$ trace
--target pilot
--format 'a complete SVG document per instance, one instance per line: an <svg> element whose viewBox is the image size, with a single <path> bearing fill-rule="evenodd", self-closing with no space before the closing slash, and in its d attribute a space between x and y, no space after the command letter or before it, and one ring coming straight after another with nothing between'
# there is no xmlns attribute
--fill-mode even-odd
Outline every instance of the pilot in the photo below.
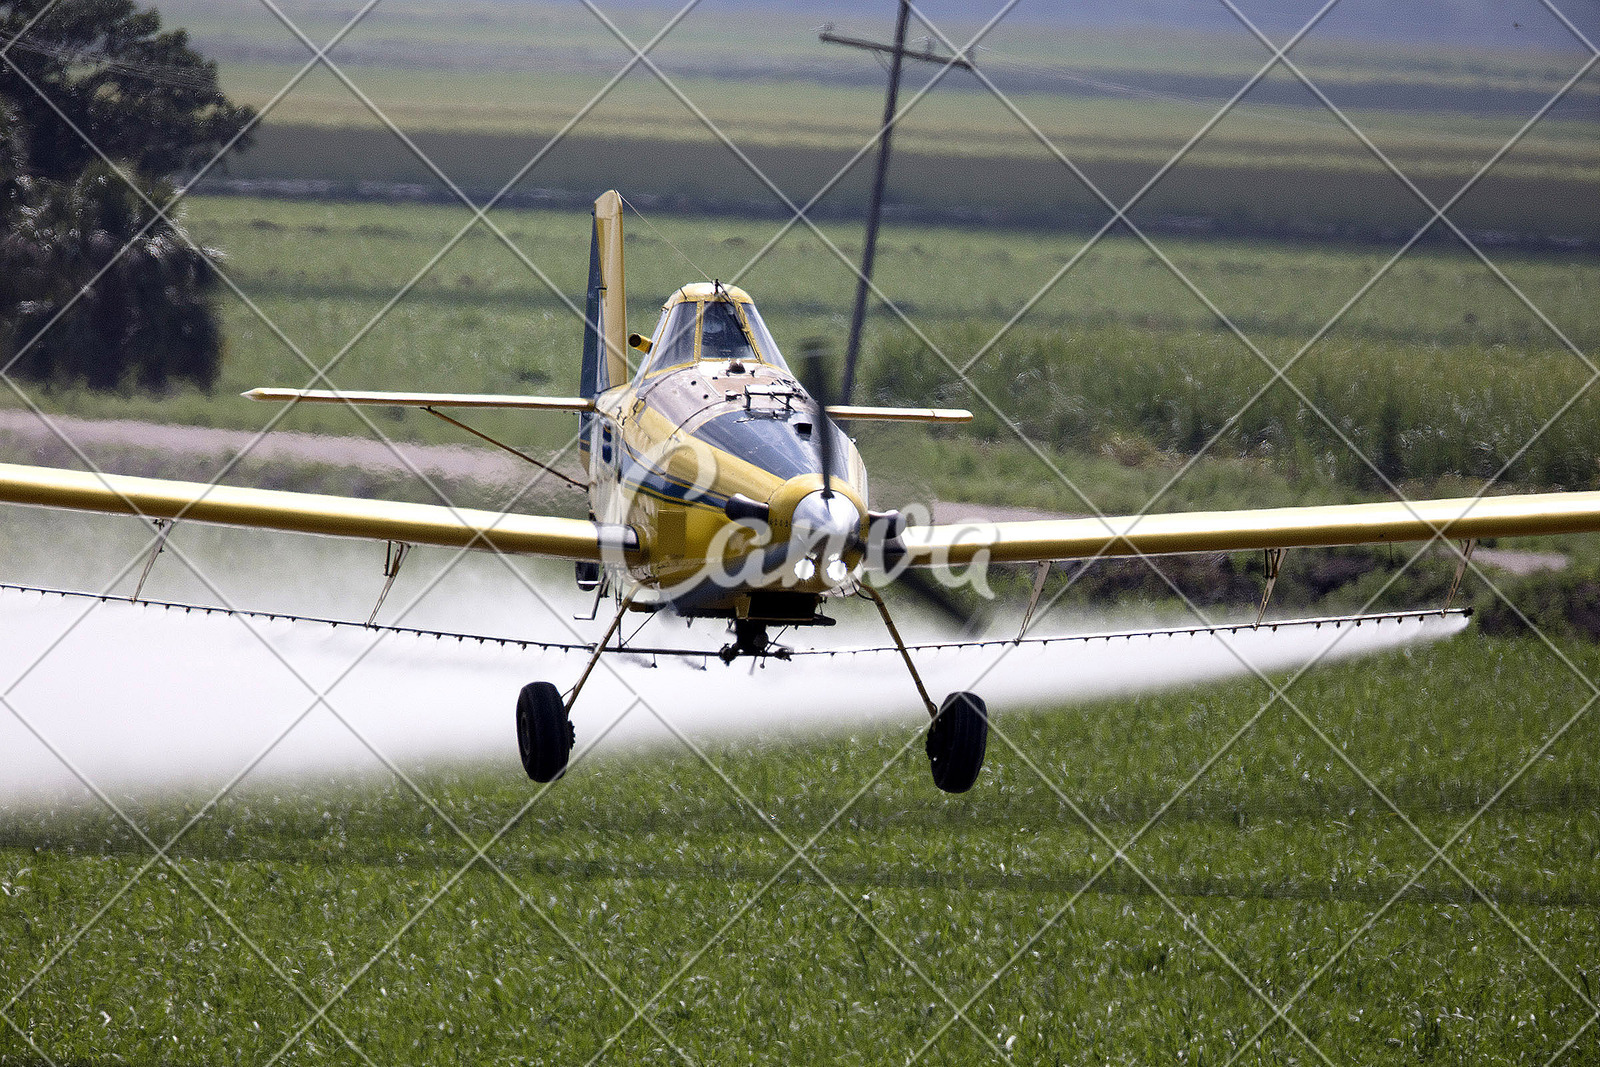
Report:
<svg viewBox="0 0 1600 1067"><path fill-rule="evenodd" d="M720 302L707 303L703 316L702 358L706 359L732 362L752 358L753 353L730 305Z"/></svg>

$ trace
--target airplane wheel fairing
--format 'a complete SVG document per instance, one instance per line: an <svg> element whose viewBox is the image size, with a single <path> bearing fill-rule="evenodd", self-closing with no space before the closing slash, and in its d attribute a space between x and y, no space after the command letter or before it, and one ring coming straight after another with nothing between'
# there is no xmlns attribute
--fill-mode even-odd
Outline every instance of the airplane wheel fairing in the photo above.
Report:
<svg viewBox="0 0 1600 1067"><path fill-rule="evenodd" d="M951 793L965 792L973 786L982 767L986 752L988 729L986 704L976 694L957 691L946 698L937 717L929 728L926 744L933 780L940 790Z"/></svg>
<svg viewBox="0 0 1600 1067"><path fill-rule="evenodd" d="M517 700L516 719L519 753L528 778L540 783L553 781L564 773L574 740L574 731L558 689L550 682L533 682L523 687Z"/></svg>

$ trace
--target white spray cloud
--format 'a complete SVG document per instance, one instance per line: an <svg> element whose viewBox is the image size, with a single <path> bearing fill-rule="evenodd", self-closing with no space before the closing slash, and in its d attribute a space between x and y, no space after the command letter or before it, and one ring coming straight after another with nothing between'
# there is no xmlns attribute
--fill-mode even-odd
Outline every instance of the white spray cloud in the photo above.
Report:
<svg viewBox="0 0 1600 1067"><path fill-rule="evenodd" d="M176 613L156 608L0 593L0 689L11 707L0 707L0 802L13 805L89 797L77 773L115 797L169 790L213 792L257 759L249 785L305 774L387 775L373 749L410 770L435 761L484 760L519 778L512 710L519 687L538 678L568 688L585 665L582 653L543 652L288 622ZM679 744L674 729L696 740L781 733L846 731L874 723L916 731L927 718L897 654L807 658L759 664L631 656L606 657L573 710L580 748L608 730L597 751ZM1462 622L1439 619L1337 632L1329 628L918 652L916 659L936 700L954 690L973 689L997 710L1129 693L1245 674L1241 658L1263 671L1291 670L1327 652L1344 657L1457 633ZM403 624L552 641L594 640L608 619L574 623L571 616L588 608L565 568L534 564L521 571L541 594L536 598L495 559L472 557L423 594L450 554L418 550L385 606L385 622L407 607ZM235 604L364 619L381 582L373 546L347 546L312 538L195 531L182 547ZM871 607L853 602L833 606L841 626L792 634L796 647L845 647L888 643ZM721 624L660 618L639 633L640 644L716 648L724 639ZM169 555L161 558L146 596L215 603L216 594ZM48 561L3 580L62 578L61 545L54 542ZM935 637L935 631L910 620L910 639Z"/></svg>

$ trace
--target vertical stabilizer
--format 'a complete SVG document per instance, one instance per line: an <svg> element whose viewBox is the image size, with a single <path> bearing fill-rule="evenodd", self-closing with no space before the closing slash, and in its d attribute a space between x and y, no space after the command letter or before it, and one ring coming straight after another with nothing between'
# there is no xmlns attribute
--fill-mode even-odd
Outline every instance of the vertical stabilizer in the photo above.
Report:
<svg viewBox="0 0 1600 1067"><path fill-rule="evenodd" d="M580 386L580 395L592 399L609 387L602 357L599 327L602 317L601 305L603 289L597 228L592 221L588 277L584 310L584 324ZM591 417L585 414L580 420L586 431Z"/></svg>
<svg viewBox="0 0 1600 1067"><path fill-rule="evenodd" d="M608 191L596 200L594 207L594 228L591 244L589 287L586 303L586 319L584 387L595 386L594 395L628 380L626 305L621 197L614 191ZM595 374L592 380L589 373L592 365Z"/></svg>

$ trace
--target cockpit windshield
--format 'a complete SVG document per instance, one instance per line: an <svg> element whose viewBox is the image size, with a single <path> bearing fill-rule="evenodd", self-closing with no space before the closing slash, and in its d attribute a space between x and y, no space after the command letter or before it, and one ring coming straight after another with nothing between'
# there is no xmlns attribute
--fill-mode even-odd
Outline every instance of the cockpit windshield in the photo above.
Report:
<svg viewBox="0 0 1600 1067"><path fill-rule="evenodd" d="M713 301L705 304L702 320L702 340L700 356L701 360L756 362L758 358L731 302Z"/></svg>
<svg viewBox="0 0 1600 1067"><path fill-rule="evenodd" d="M746 303L741 307L764 362L785 374L791 373L778 347L753 303Z"/></svg>
<svg viewBox="0 0 1600 1067"><path fill-rule="evenodd" d="M647 375L675 366L691 363L694 359L695 332L697 305L692 302L683 302L675 306L664 317L643 372Z"/></svg>
<svg viewBox="0 0 1600 1067"><path fill-rule="evenodd" d="M790 372L771 335L753 304L722 299L702 301L685 300L672 307L662 320L642 372L644 377L698 360L734 363L763 363L783 373ZM698 325L698 353L695 344Z"/></svg>

